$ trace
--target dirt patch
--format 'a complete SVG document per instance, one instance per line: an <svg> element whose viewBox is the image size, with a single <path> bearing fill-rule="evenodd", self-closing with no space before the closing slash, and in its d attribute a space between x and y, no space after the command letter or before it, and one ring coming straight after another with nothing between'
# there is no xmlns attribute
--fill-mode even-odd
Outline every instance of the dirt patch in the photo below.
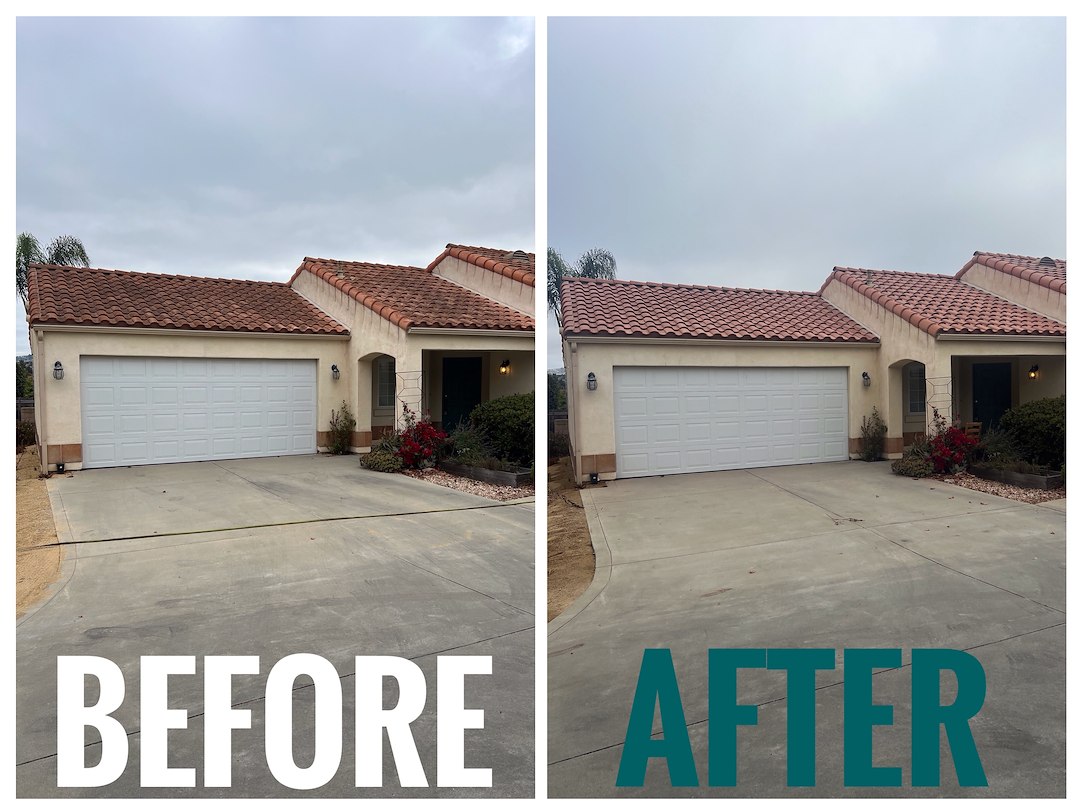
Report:
<svg viewBox="0 0 1080 811"><path fill-rule="evenodd" d="M535 493L534 487L530 485L517 487L492 484L456 475L434 468L422 470L415 470L411 469L400 471L405 475L435 484L475 495L499 501L507 501L533 497Z"/></svg>
<svg viewBox="0 0 1080 811"><path fill-rule="evenodd" d="M1064 487L1052 490L1047 490L1021 487L1014 485L983 479L969 473L964 472L956 474L938 475L930 477L943 482L956 485L980 492L1033 504L1066 498L1066 491Z"/></svg>
<svg viewBox="0 0 1080 811"><path fill-rule="evenodd" d="M60 547L54 545L57 539L51 508L44 479L39 478L41 473L37 447L29 447L16 457L16 618L20 617L46 594L49 586L59 578L62 555Z"/></svg>
<svg viewBox="0 0 1080 811"><path fill-rule="evenodd" d="M564 457L548 468L548 535L547 539L548 561L548 622L560 614L587 589L592 581L595 567L595 557L579 490L572 482L569 459Z"/></svg>

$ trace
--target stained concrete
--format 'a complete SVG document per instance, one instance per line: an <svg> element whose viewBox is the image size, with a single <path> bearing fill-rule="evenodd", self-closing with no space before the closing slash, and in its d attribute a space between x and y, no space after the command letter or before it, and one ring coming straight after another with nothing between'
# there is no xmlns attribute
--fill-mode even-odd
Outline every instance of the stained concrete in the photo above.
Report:
<svg viewBox="0 0 1080 811"><path fill-rule="evenodd" d="M306 652L326 657L340 674L345 697L344 755L337 777L310 796L532 796L533 774L534 505L505 505L408 478L360 470L355 457L332 458L315 456L81 472L49 481L54 508L67 527L74 570L61 591L18 624L17 788L19 796L294 796L267 773L261 738L263 688L269 667L288 654ZM138 791L138 668L140 655L259 655L261 676L234 678L233 700L253 709L254 730L235 733L234 788ZM55 772L55 669L58 655L94 655L109 658L125 672L128 698L115 716L132 735L127 772L115 784L101 789L57 790ZM353 788L352 675L357 655L401 656L417 662L429 677L429 702L413 731L432 788L401 790L387 746L384 789ZM466 676L467 706L485 709L486 730L466 732L466 765L493 768L493 789L435 789L435 662L440 654L493 656L493 676ZM170 706L187 709L191 728L170 734L170 764L201 767L201 661L198 675L170 678ZM311 688L297 690L294 746L298 762L311 755ZM141 497L165 489L168 502ZM275 518L299 523L271 524Z"/></svg>
<svg viewBox="0 0 1080 811"><path fill-rule="evenodd" d="M549 627L549 792L551 796L681 796L695 793L672 788L664 764L652 763L643 789L615 790L614 784L643 648L671 648L702 783L706 783L707 651L710 647L824 647L838 649L837 669L819 673L818 786L814 789L786 789L785 680L775 672L742 670L739 680L740 702L759 704L760 726L739 730L740 784L736 788L704 791L724 796L908 796L909 790L844 789L842 767L843 647L901 647L904 667L874 675L875 701L896 703L896 728L876 732L876 762L904 767L904 785L911 786L905 716L910 714L910 649L918 646L968 649L984 664L989 684L987 702L972 726L990 785L987 789L963 789L943 778L941 789L917 793L957 796L1064 796L1064 699L1065 517L1062 511L1019 503L936 482L892 476L887 465L853 462L620 481L582 491L598 560L594 585ZM953 775L948 748L943 748L943 775Z"/></svg>

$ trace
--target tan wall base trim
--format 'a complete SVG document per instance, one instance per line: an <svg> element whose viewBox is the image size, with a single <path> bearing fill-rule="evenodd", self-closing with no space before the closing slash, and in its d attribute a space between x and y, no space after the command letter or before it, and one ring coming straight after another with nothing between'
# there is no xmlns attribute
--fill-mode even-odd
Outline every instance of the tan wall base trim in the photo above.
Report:
<svg viewBox="0 0 1080 811"><path fill-rule="evenodd" d="M81 443L76 443L72 444L47 445L47 460L50 465L60 462L67 464L80 462L82 461L81 450Z"/></svg>

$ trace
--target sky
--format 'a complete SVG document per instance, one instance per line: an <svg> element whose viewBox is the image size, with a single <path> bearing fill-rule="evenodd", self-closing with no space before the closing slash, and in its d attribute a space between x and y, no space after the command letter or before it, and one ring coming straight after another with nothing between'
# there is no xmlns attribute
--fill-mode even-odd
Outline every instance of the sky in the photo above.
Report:
<svg viewBox="0 0 1080 811"><path fill-rule="evenodd" d="M426 266L449 242L534 251L534 56L532 20L491 18L247 19L20 18L16 30L16 227L47 243L62 233L82 239L93 266L141 271L287 281L305 256ZM15 354L28 353L25 315L16 295Z"/></svg>
<svg viewBox="0 0 1080 811"><path fill-rule="evenodd" d="M834 265L944 273L956 273L976 250L1065 257L1065 24L1055 18L627 19L550 19L548 104L549 243L570 263L592 246L613 252L620 278L747 287L817 291ZM548 369L563 366L553 318L549 320Z"/></svg>

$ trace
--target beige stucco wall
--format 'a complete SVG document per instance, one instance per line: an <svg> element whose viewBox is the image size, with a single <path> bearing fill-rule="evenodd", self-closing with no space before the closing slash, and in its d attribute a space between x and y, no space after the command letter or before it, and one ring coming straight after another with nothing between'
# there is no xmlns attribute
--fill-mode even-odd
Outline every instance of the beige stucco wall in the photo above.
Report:
<svg viewBox="0 0 1080 811"><path fill-rule="evenodd" d="M832 282L823 290L823 297L880 338L880 345L812 345L781 342L705 343L681 342L655 343L618 339L608 342L563 340L563 357L567 375L570 438L579 482L587 479L588 463L583 470L582 460L615 454L613 387L614 366L828 366L849 368L848 438L859 438L862 419L876 406L888 428L887 449L890 456L899 455L904 433L920 429L918 421L904 411L903 367L913 360L926 366L928 408L925 419L932 417L931 406L937 406L947 420L952 421L953 386L958 385L959 419L970 419L970 378L954 382L954 358L1009 358L1023 373L1034 363L1040 363L1040 381L1020 380L1014 398L1016 402L1064 393L1065 341L1031 341L985 338L970 340L937 339L841 283ZM587 373L597 374L598 390L586 391ZM862 371L871 375L871 387L862 386ZM965 385L969 415L962 412ZM600 472L600 479L614 479L614 472Z"/></svg>
<svg viewBox="0 0 1080 811"><path fill-rule="evenodd" d="M1059 292L1007 273L989 268L979 263L974 263L961 277L964 282L1064 323L1066 319L1066 296Z"/></svg>
<svg viewBox="0 0 1080 811"><path fill-rule="evenodd" d="M879 388L862 386L862 371L875 375L878 352L876 345L816 345L785 342L699 343L684 342L663 344L634 342L602 343L570 339L563 342L563 352L567 375L571 443L575 457L575 469L583 480L582 458L615 454L613 383L615 366L807 367L846 367L849 371L849 393L848 436L858 436L862 419L877 402ZM585 382L590 371L597 376L597 390L588 392ZM600 479L613 479L615 474L607 471L600 473Z"/></svg>
<svg viewBox="0 0 1080 811"><path fill-rule="evenodd" d="M461 354L500 355L492 359L494 376L501 379L497 382L491 381L491 369L485 377L493 396L500 396L498 392L530 391L534 386L532 370L534 347L533 334L508 331L496 334L463 331L433 332L406 332L336 288L307 272L300 274L293 283L293 289L347 327L352 332L346 348L347 361L341 366L343 390L351 393L350 405L357 420L356 432L370 431L373 427L392 424L397 412L380 411L373 415L373 398L372 361L380 355L395 357L399 388L397 400L404 399L418 408L428 410L432 420L441 420L441 364L424 363L435 352L455 352ZM413 395L406 391L408 379L422 376L425 401L413 403ZM504 380L499 376L497 367L503 356L512 358L513 374ZM364 451L367 445L355 448ZM483 271L492 277L499 275Z"/></svg>
<svg viewBox="0 0 1080 811"><path fill-rule="evenodd" d="M345 363L347 342L342 339L224 335L178 331L163 334L150 334L133 331L59 331L40 328L32 331L32 347L34 358L37 419L40 443L45 446L78 445L82 442L80 396L80 357L86 356L184 357L209 358L311 359L317 361L317 431L328 430L330 410L338 405L346 391L341 381L333 381L330 368L333 363L341 366ZM51 374L55 361L61 361L65 378L56 381ZM81 465L74 463L70 469L78 469Z"/></svg>
<svg viewBox="0 0 1080 811"><path fill-rule="evenodd" d="M954 359L954 386L957 396L958 418L964 422L973 421L972 376L972 363L994 362L1010 363L1012 367L1012 402L1020 404L1031 401L1065 394L1066 366L1064 354L1032 354L1010 356L1001 354L977 355L965 355ZM1033 365L1039 365L1038 379L1029 379L1028 372ZM1063 345L1055 343L1054 348L1063 352Z"/></svg>
<svg viewBox="0 0 1080 811"><path fill-rule="evenodd" d="M447 256L432 270L435 274L521 312L533 315L535 310L535 288L498 273L478 267L453 256Z"/></svg>

